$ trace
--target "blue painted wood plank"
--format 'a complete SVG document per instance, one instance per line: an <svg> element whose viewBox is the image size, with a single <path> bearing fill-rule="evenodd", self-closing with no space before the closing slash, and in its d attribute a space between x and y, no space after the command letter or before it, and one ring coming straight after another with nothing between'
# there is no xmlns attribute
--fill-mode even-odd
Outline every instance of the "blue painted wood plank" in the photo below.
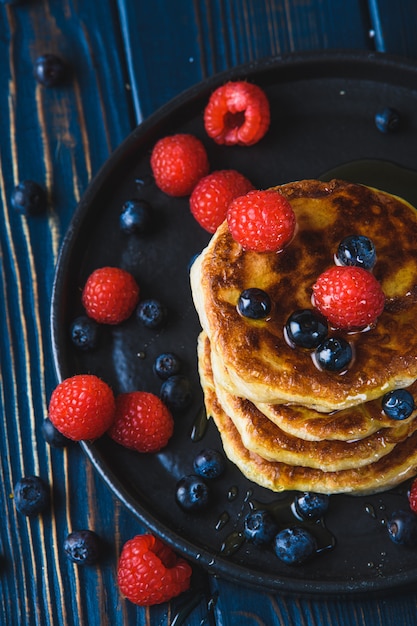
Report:
<svg viewBox="0 0 417 626"><path fill-rule="evenodd" d="M395 4L387 0L368 0L372 28L374 32L376 50L410 58L417 59L417 40L416 36L417 26L417 3L413 0L398 0Z"/></svg>

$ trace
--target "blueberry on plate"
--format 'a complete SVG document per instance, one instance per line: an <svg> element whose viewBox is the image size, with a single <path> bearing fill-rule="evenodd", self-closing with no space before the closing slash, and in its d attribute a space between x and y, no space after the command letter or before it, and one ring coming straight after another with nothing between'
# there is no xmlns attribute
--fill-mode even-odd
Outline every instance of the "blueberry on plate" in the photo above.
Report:
<svg viewBox="0 0 417 626"><path fill-rule="evenodd" d="M281 531L276 535L274 543L274 550L277 557L284 562L291 565L300 564L307 560L317 552L317 542L314 536L306 529L302 527L294 527L292 528L287 528Z"/></svg>
<svg viewBox="0 0 417 626"><path fill-rule="evenodd" d="M73 345L80 350L85 351L91 350L97 347L99 339L100 330L100 325L93 319L85 315L80 315L72 323L70 329L70 335Z"/></svg>
<svg viewBox="0 0 417 626"><path fill-rule="evenodd" d="M192 395L191 384L189 380L186 376L178 374L170 377L162 383L160 394L161 400L174 412L186 409L192 403Z"/></svg>
<svg viewBox="0 0 417 626"><path fill-rule="evenodd" d="M315 311L308 309L298 310L291 314L286 323L285 329L289 342L298 346L306 348L315 348L327 337L328 327L326 320L320 316Z"/></svg>
<svg viewBox="0 0 417 626"><path fill-rule="evenodd" d="M394 543L403 545L409 547L417 547L417 516L412 510L398 510L392 514L385 524L390 538Z"/></svg>
<svg viewBox="0 0 417 626"><path fill-rule="evenodd" d="M123 204L119 219L119 223L121 231L127 234L145 234L149 230L151 218L151 209L149 203L141 199L132 199L127 201Z"/></svg>
<svg viewBox="0 0 417 626"><path fill-rule="evenodd" d="M336 254L336 258L339 263L344 266L358 266L371 271L376 262L376 252L375 247L371 239L363 235L350 235L344 238L340 243Z"/></svg>
<svg viewBox="0 0 417 626"><path fill-rule="evenodd" d="M146 327L152 329L158 329L165 323L167 316L167 311L164 305L158 299L146 299L139 303L136 312L138 320Z"/></svg>
<svg viewBox="0 0 417 626"><path fill-rule="evenodd" d="M191 474L183 477L178 482L176 486L176 501L185 511L196 512L206 509L210 501L210 490L203 478L199 476Z"/></svg>
<svg viewBox="0 0 417 626"><path fill-rule="evenodd" d="M399 129L401 120L399 112L395 109L390 107L384 107L377 111L375 115L375 123L378 130L383 133L389 133L397 131Z"/></svg>
<svg viewBox="0 0 417 626"><path fill-rule="evenodd" d="M39 215L46 210L47 199L45 190L37 183L31 180L23 180L14 187L11 196L11 206L18 212L30 216L34 216Z"/></svg>
<svg viewBox="0 0 417 626"><path fill-rule="evenodd" d="M29 517L33 517L39 514L46 508L49 503L49 489L45 482L38 476L27 476L20 479L16 484L14 490L14 500L16 508L20 513Z"/></svg>
<svg viewBox="0 0 417 626"><path fill-rule="evenodd" d="M312 492L299 493L295 498L294 503L295 513L304 519L318 519L327 511L329 504L329 495Z"/></svg>
<svg viewBox="0 0 417 626"><path fill-rule="evenodd" d="M237 307L240 314L245 317L253 319L261 319L266 317L270 313L271 307L271 301L269 295L264 291L258 288L250 288L243 290L239 297Z"/></svg>
<svg viewBox="0 0 417 626"><path fill-rule="evenodd" d="M95 532L90 530L78 530L70 533L65 539L63 548L66 555L72 562L78 565L92 565L97 562L101 554L101 540Z"/></svg>
<svg viewBox="0 0 417 626"><path fill-rule="evenodd" d="M329 337L317 347L315 354L318 366L323 369L334 372L340 372L345 370L349 365L353 356L351 344L342 338L333 337Z"/></svg>
<svg viewBox="0 0 417 626"><path fill-rule="evenodd" d="M194 470L196 474L205 478L210 479L218 478L225 471L225 460L223 455L218 450L207 448L199 452L194 459L193 464Z"/></svg>
<svg viewBox="0 0 417 626"><path fill-rule="evenodd" d="M244 521L244 535L248 540L256 545L261 545L271 543L278 532L278 526L271 514L266 510L256 510L247 514Z"/></svg>
<svg viewBox="0 0 417 626"><path fill-rule="evenodd" d="M395 420L402 420L407 418L411 415L415 408L413 395L407 389L395 389L384 395L382 399L382 408L386 415Z"/></svg>
<svg viewBox="0 0 417 626"><path fill-rule="evenodd" d="M41 432L45 441L52 447L61 448L67 446L71 441L60 432L52 423L49 418L45 418L41 427Z"/></svg>
<svg viewBox="0 0 417 626"><path fill-rule="evenodd" d="M156 357L153 368L156 375L161 379L165 380L172 376L179 374L181 367L181 361L178 356L171 352L163 353Z"/></svg>
<svg viewBox="0 0 417 626"><path fill-rule="evenodd" d="M67 66L63 59L54 54L49 53L40 56L36 59L34 69L34 75L37 81L42 85L46 87L54 87L63 83L67 75Z"/></svg>

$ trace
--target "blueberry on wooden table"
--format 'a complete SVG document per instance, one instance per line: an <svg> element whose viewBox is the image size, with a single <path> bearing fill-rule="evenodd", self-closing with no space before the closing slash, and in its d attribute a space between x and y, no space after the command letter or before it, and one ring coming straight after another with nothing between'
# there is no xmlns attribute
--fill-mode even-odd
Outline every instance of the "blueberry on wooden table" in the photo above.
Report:
<svg viewBox="0 0 417 626"><path fill-rule="evenodd" d="M69 560L78 565L93 565L98 561L102 550L101 541L98 535L93 531L87 529L74 531L68 535L64 542L64 551Z"/></svg>
<svg viewBox="0 0 417 626"><path fill-rule="evenodd" d="M46 192L39 184L34 181L28 179L20 182L14 188L11 195L11 206L18 212L30 216L35 216L41 214L46 210L47 200Z"/></svg>
<svg viewBox="0 0 417 626"><path fill-rule="evenodd" d="M49 502L49 487L39 476L27 476L20 479L16 484L14 490L14 500L16 508L20 513L29 517L33 517L36 516L46 509Z"/></svg>
<svg viewBox="0 0 417 626"><path fill-rule="evenodd" d="M36 80L45 87L54 87L62 84L65 80L67 76L68 70L66 63L57 55L49 53L40 56L36 59L34 69L34 75Z"/></svg>

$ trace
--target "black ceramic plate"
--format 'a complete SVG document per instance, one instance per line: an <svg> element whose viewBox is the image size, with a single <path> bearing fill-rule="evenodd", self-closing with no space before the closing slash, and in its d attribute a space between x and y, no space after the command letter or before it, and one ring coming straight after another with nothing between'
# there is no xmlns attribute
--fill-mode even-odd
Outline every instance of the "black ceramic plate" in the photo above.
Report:
<svg viewBox="0 0 417 626"><path fill-rule="evenodd" d="M172 199L153 186L149 163L150 150L159 137L177 132L190 132L201 138L207 147L212 169L236 168L261 188L303 178L329 177L334 174L394 191L416 203L416 177L410 170L416 166L417 127L417 68L405 62L373 54L297 55L264 61L213 78L181 95L139 126L113 154L85 193L64 241L55 279L52 307L52 336L58 378L84 372L94 372L111 384L116 392L144 389L159 393L160 384L151 367L157 354L171 350L180 356L194 389L193 405L176 420L175 434L166 449L156 455L142 455L121 448L105 436L98 441L82 444L86 454L120 500L142 521L178 551L215 574L265 589L301 593L346 593L388 590L417 581L416 553L391 543L383 522L393 510L407 506L406 486L393 492L370 497L332 496L325 520L326 530L315 528L325 546L336 540L333 549L325 550L309 563L298 567L284 566L269 549L261 549L240 540L244 517L253 501L276 504L292 522L289 503L292 495L279 496L248 482L231 463L223 477L213 483L214 503L203 517L184 513L175 502L176 480L192 471L192 458L204 447L221 448L219 437L211 422L207 430L200 431L202 399L196 367L196 340L200 328L191 298L188 277L189 262L210 238L190 216L187 199ZM118 327L107 329L100 347L92 353L79 353L69 341L69 326L74 317L82 312L79 293L90 271L102 265L116 265L132 271L141 287L142 297L158 297L169 309L169 324L159 332L143 329L135 317ZM271 104L272 116L270 131L261 142L250 148L216 146L205 134L201 114L212 90L227 79L247 79L265 88ZM154 229L147 237L122 236L118 223L122 203L134 197L144 197L153 207ZM383 134L374 125L374 114L387 105L400 111L401 126L397 133Z"/></svg>

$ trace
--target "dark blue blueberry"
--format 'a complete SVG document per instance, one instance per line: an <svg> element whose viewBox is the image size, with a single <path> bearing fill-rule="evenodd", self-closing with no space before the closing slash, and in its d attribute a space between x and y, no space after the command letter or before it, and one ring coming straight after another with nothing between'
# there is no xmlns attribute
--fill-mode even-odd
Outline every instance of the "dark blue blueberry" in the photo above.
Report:
<svg viewBox="0 0 417 626"><path fill-rule="evenodd" d="M414 399L411 393L405 389L396 389L385 394L382 399L382 408L386 415L396 420L402 420L408 418L415 408Z"/></svg>
<svg viewBox="0 0 417 626"><path fill-rule="evenodd" d="M237 307L240 314L243 316L253 319L261 319L266 317L270 313L271 307L271 301L269 295L263 290L256 288L247 288L240 294Z"/></svg>
<svg viewBox="0 0 417 626"><path fill-rule="evenodd" d="M31 517L38 515L46 508L49 502L49 489L45 482L38 476L28 476L20 479L16 484L14 490L14 500L16 508L21 514Z"/></svg>
<svg viewBox="0 0 417 626"><path fill-rule="evenodd" d="M147 299L140 302L137 308L136 314L141 323L148 328L154 329L158 329L165 323L167 316L167 312L166 308L159 300L153 299Z"/></svg>
<svg viewBox="0 0 417 626"><path fill-rule="evenodd" d="M123 205L119 220L121 231L127 234L145 234L149 229L151 221L151 209L149 203L144 200L136 199L127 200Z"/></svg>
<svg viewBox="0 0 417 626"><path fill-rule="evenodd" d="M417 516L412 510L400 510L393 513L386 523L386 527L390 538L394 543L400 544L409 547L413 547L417 546Z"/></svg>
<svg viewBox="0 0 417 626"><path fill-rule="evenodd" d="M196 512L206 509L210 501L210 491L207 485L201 477L196 475L187 475L179 480L176 487L176 501L185 511Z"/></svg>
<svg viewBox="0 0 417 626"><path fill-rule="evenodd" d="M79 349L85 351L91 350L97 347L99 339L100 329L101 331L100 325L95 320L83 315L76 318L72 323L70 329L71 342Z"/></svg>
<svg viewBox="0 0 417 626"><path fill-rule="evenodd" d="M191 384L189 380L186 376L178 374L170 377L162 383L160 394L161 399L167 406L170 409L174 412L180 411L185 409L192 403L192 395Z"/></svg>
<svg viewBox="0 0 417 626"><path fill-rule="evenodd" d="M371 271L376 262L376 253L374 244L368 237L361 235L350 235L342 240L339 245L336 256L338 261L345 266L358 266Z"/></svg>
<svg viewBox="0 0 417 626"><path fill-rule="evenodd" d="M353 354L351 346L344 338L330 337L320 344L316 350L316 357L318 366L326 370L336 372L344 371L348 366L352 359Z"/></svg>
<svg viewBox="0 0 417 626"><path fill-rule="evenodd" d="M154 371L161 379L165 380L172 376L179 374L181 367L181 361L178 356L173 353L161 353L156 359L153 366Z"/></svg>
<svg viewBox="0 0 417 626"><path fill-rule="evenodd" d="M256 545L268 544L272 542L278 531L278 526L271 514L265 510L251 511L245 518L244 523L244 534L247 539Z"/></svg>
<svg viewBox="0 0 417 626"><path fill-rule="evenodd" d="M385 107L376 112L375 117L375 123L378 130L383 133L388 133L397 131L400 126L401 117L398 111L390 107Z"/></svg>
<svg viewBox="0 0 417 626"><path fill-rule="evenodd" d="M225 471L225 460L223 455L218 450L212 449L203 449L194 459L193 465L195 473L205 478L212 479L217 478Z"/></svg>
<svg viewBox="0 0 417 626"><path fill-rule="evenodd" d="M68 69L66 63L58 56L54 54L45 54L38 57L35 62L34 73L36 80L45 87L54 87L63 83L67 76Z"/></svg>
<svg viewBox="0 0 417 626"><path fill-rule="evenodd" d="M46 210L47 198L45 190L37 183L31 180L22 180L13 190L11 196L11 206L18 212L30 216L38 215L42 213Z"/></svg>
<svg viewBox="0 0 417 626"><path fill-rule="evenodd" d="M101 554L102 548L101 541L97 534L90 530L78 530L71 533L66 537L63 548L66 555L72 562L78 565L92 565L97 562Z"/></svg>
<svg viewBox="0 0 417 626"><path fill-rule="evenodd" d="M329 495L312 492L306 492L298 494L294 501L295 510L298 515L304 519L318 519L327 511L329 504Z"/></svg>
<svg viewBox="0 0 417 626"><path fill-rule="evenodd" d="M317 542L314 536L306 529L302 527L286 528L276 535L274 545L275 554L279 559L288 564L299 564L304 562L312 556L317 550Z"/></svg>
<svg viewBox="0 0 417 626"><path fill-rule="evenodd" d="M42 434L46 442L53 447L60 448L67 446L72 441L67 438L61 433L56 428L52 423L49 418L45 418L43 422L41 429Z"/></svg>
<svg viewBox="0 0 417 626"><path fill-rule="evenodd" d="M287 320L285 328L289 342L298 346L306 348L315 348L327 337L328 327L326 320L310 309L302 309L294 312Z"/></svg>

